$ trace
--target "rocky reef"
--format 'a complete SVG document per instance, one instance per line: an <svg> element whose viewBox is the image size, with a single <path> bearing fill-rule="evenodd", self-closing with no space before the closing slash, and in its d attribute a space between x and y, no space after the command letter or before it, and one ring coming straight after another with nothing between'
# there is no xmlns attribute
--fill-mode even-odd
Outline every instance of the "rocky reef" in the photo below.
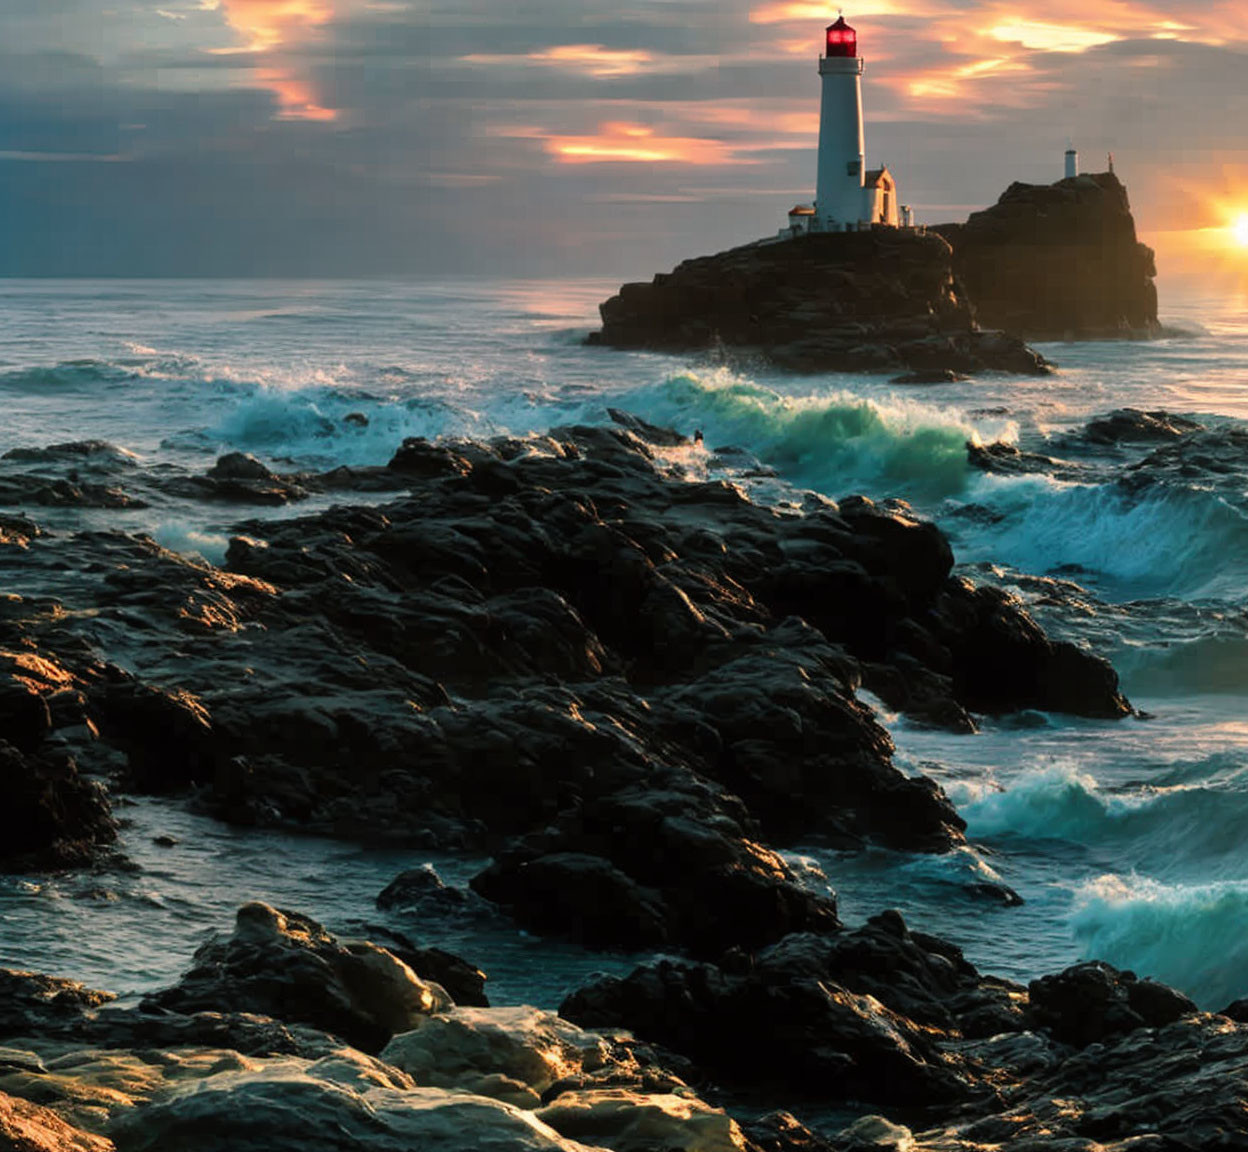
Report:
<svg viewBox="0 0 1248 1152"><path fill-rule="evenodd" d="M1070 177L1051 185L1011 184L994 206L971 215L965 224L944 224L933 229L953 245L953 272L974 307L978 323L1029 340L1095 339L1156 334L1158 324L1154 253L1137 239L1126 188L1111 172Z"/></svg>
<svg viewBox="0 0 1248 1152"><path fill-rule="evenodd" d="M782 369L796 371L908 372L922 380L991 370L1036 375L1049 370L1043 358L1013 337L977 328L970 305L955 284L952 250L942 237L907 230L879 229L857 233L813 234L784 241L749 245L712 256L689 260L649 283L625 284L617 295L600 306L603 327L590 341L613 347L683 352L722 348L737 356L754 355Z"/></svg>
<svg viewBox="0 0 1248 1152"><path fill-rule="evenodd" d="M982 1152L983 1148L1126 1152L1242 1147L1248 1140L1248 1028L1234 1004L1220 1014L1203 1013L1173 989L1099 963L1082 964L1024 986L981 975L946 941L909 930L897 912L882 913L854 932L789 936L752 958L735 949L709 964L650 963L623 980L601 980L572 995L558 1015L529 1006L466 1007L387 949L366 940L338 938L300 914L250 903L239 910L234 932L207 941L182 980L132 1007L67 979L0 968L0 1142L16 1152L136 1152L175 1148L188 1152L431 1148L569 1152L858 1152ZM832 1108L842 1119L815 1132L792 1114Z"/></svg>
<svg viewBox="0 0 1248 1152"><path fill-rule="evenodd" d="M221 569L122 532L34 533L0 550L0 567L57 595L3 600L0 628L12 714L11 776L27 781L4 816L26 832L5 845L22 866L109 842L113 829L99 786L77 778L69 760L138 792L189 794L200 808L235 824L293 827L343 837L486 850L495 856L473 885L531 930L572 935L589 947L670 947L703 957L838 927L834 898L798 878L773 848L802 840L933 852L961 843L963 823L937 785L894 766L890 737L855 693L861 684L922 722L971 732L975 713L1038 708L1113 719L1130 712L1108 663L1070 643L1051 641L1012 596L951 574L953 555L945 536L901 504L808 497L802 506L765 508L730 483L694 478L694 444L619 413L615 427L573 427L523 441L404 443L388 467L335 476L372 493L385 482L403 493L383 506L338 507L294 519L242 522ZM269 477L233 490L235 500L266 501L293 478Z"/></svg>

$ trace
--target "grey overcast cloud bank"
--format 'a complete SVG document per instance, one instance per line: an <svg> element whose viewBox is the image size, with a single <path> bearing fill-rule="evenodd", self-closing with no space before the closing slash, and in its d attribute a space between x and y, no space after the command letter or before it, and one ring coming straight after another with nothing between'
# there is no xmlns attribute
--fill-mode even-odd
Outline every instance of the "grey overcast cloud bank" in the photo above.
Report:
<svg viewBox="0 0 1248 1152"><path fill-rule="evenodd" d="M821 32L836 9L798 0L499 1L385 0L5 0L0 27L0 274L109 276L454 274L633 276L770 232L793 202L812 196ZM1180 1L1162 7L1111 0L1002 3L995 0L866 0L845 13L859 31L864 56L869 160L890 164L921 221L956 219L993 200L1011 180L1055 180L1068 136L1076 140L1086 169L1100 170L1112 149L1146 232L1221 226L1234 205L1247 206L1248 4Z"/></svg>

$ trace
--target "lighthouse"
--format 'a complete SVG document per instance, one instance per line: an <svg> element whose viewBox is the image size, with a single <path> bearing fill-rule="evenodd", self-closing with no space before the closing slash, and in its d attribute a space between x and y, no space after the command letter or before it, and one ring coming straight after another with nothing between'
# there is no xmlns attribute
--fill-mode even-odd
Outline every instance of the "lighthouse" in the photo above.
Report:
<svg viewBox="0 0 1248 1152"><path fill-rule="evenodd" d="M821 78L821 105L815 200L814 207L799 205L789 213L788 226L779 230L781 239L813 232L854 231L876 225L897 226L902 222L909 224L912 218L908 208L899 205L896 181L886 166L867 171L861 85L865 62L858 54L858 35L842 16L825 30L825 49L817 67Z"/></svg>
<svg viewBox="0 0 1248 1152"><path fill-rule="evenodd" d="M860 219L863 201L865 149L861 89L864 60L858 56L856 32L841 15L826 31L826 54L818 61L822 87L815 210L816 227L824 231L838 231L856 227Z"/></svg>

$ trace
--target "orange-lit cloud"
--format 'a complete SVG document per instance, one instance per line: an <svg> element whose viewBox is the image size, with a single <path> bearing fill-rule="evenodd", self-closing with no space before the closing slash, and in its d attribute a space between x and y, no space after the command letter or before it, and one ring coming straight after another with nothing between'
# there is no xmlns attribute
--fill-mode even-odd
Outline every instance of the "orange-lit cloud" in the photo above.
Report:
<svg viewBox="0 0 1248 1152"><path fill-rule="evenodd" d="M215 0L204 7L221 9L230 26L246 38L245 50L259 52L286 45L304 38L308 29L323 25L333 17L334 10L327 0Z"/></svg>
<svg viewBox="0 0 1248 1152"><path fill-rule="evenodd" d="M546 152L562 164L625 163L665 164L698 166L749 163L738 158L734 146L718 139L665 135L648 125L619 121L599 123L596 133L589 135L565 135L549 133L535 127L515 127L499 129L497 135L540 140Z"/></svg>
<svg viewBox="0 0 1248 1152"><path fill-rule="evenodd" d="M611 49L599 44L572 44L555 46L523 54L472 54L458 58L462 63L544 67L592 77L609 79L643 74L666 73L672 74L693 72L717 62L715 57L675 55L639 49Z"/></svg>
<svg viewBox="0 0 1248 1152"><path fill-rule="evenodd" d="M281 50L306 42L337 14L329 0L201 0L202 7L209 10L220 10L229 26L244 39L238 48L225 50L226 55L238 51L265 56L279 62L255 70L254 78L275 95L280 119L328 122L337 119L337 111L320 103L309 81L297 75L295 70L280 61Z"/></svg>
<svg viewBox="0 0 1248 1152"><path fill-rule="evenodd" d="M1214 0L1189 18L1154 0L1046 0L987 0L970 10L956 0L862 0L861 6L851 6L845 16L858 25L865 56L877 67L888 59L870 47L876 37L888 44L891 18L907 19L903 57L913 62L875 73L911 106L934 114L989 115L999 107L1021 106L1046 90L1036 81L1024 89L992 83L1001 77L1041 71L1038 62L1050 54L1076 54L1120 41L1181 40L1215 46L1248 41L1248 7L1239 0ZM750 10L751 23L781 26L785 35L774 43L782 52L797 54L818 51L818 36L810 31L831 19L832 7L809 0L763 0Z"/></svg>

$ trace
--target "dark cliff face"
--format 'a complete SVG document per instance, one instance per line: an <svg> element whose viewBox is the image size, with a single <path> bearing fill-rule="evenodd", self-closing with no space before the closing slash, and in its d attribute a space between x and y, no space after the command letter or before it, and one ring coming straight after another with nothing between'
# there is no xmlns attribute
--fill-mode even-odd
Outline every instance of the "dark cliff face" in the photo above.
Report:
<svg viewBox="0 0 1248 1152"><path fill-rule="evenodd" d="M950 245L940 236L896 229L878 229L867 232L811 235L781 242L751 245L681 263L672 273L657 275L651 283L627 284L600 308L604 328L591 340L613 347L685 352L721 346L759 353L778 366L796 371L864 371L971 372L993 369L1030 373L1045 372L1044 361L1017 342L975 331L970 306L956 291Z"/></svg>
<svg viewBox="0 0 1248 1152"><path fill-rule="evenodd" d="M1000 328L1024 339L1081 339L1153 334L1158 324L1153 250L1138 242L1125 186L1111 173L1077 176L1051 185L1012 184L993 207L971 215L965 224L940 225L933 229L953 244L953 269L983 328Z"/></svg>

